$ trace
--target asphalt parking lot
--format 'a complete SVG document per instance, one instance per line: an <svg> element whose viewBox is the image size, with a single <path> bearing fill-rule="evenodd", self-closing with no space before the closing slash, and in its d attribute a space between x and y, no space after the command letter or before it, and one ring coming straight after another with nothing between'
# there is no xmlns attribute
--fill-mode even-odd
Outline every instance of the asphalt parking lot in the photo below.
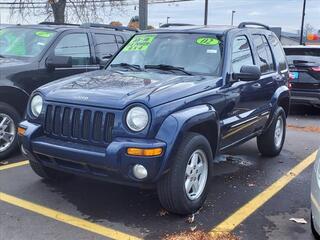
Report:
<svg viewBox="0 0 320 240"><path fill-rule="evenodd" d="M0 239L65 239L160 239L169 234L197 229L209 232L221 231L232 231L242 239L282 239L313 239L310 229L310 206L309 193L312 165L315 152L320 144L320 111L313 108L299 107L293 109L288 121L287 136L284 148L280 156L270 159L261 157L257 151L255 139L226 153L220 157L224 161L216 165L215 172L208 198L205 205L199 213L195 215L192 223L185 217L168 214L162 210L155 192L150 190L143 190L80 178L76 178L68 183L52 183L42 180L32 172L24 158L19 155L9 159L3 160L0 166ZM303 218L309 223L302 225L288 220L293 217Z"/></svg>

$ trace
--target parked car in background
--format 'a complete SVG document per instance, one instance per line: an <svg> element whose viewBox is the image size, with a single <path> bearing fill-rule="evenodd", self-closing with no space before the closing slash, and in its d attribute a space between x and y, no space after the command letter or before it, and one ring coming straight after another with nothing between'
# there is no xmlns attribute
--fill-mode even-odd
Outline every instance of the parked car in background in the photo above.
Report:
<svg viewBox="0 0 320 240"><path fill-rule="evenodd" d="M47 83L60 78L89 71L102 69L113 54L136 32L124 27L114 27L106 25L96 24L70 25L57 25L49 23L43 23L38 25L12 26L0 30L0 159L4 159L17 148L17 140L16 131L17 125L24 115L28 99L33 90Z"/></svg>
<svg viewBox="0 0 320 240"><path fill-rule="evenodd" d="M289 109L288 68L284 52L276 35L265 25L254 23L241 23L239 27L223 26L187 26L163 28L153 31L148 31L135 35L108 64L106 69L63 79L39 88L33 94L30 99L27 112L27 120L21 123L19 129L24 154L30 161L30 167L41 177L53 180L61 179L65 181L73 175L80 175L125 184L142 187L156 187L161 204L169 211L180 214L195 213L205 201L208 192L214 156L219 152L256 137L259 151L266 156L273 157L280 153L284 144L286 129L286 119Z"/></svg>
<svg viewBox="0 0 320 240"><path fill-rule="evenodd" d="M292 76L291 85L291 104L300 104L311 105L316 107L320 107L320 46L285 46L284 48L288 61L290 71Z"/></svg>
<svg viewBox="0 0 320 240"><path fill-rule="evenodd" d="M319 149L313 169L312 173L311 188L311 225L313 233L316 238L316 239L320 239L320 149Z"/></svg>

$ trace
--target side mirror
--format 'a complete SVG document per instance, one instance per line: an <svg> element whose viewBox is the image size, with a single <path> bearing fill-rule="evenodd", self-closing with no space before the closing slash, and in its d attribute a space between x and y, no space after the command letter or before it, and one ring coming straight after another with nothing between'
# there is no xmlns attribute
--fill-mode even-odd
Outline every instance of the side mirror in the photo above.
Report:
<svg viewBox="0 0 320 240"><path fill-rule="evenodd" d="M46 66L51 69L58 68L67 68L72 67L72 57L68 56L59 56L51 55L47 58L46 62Z"/></svg>
<svg viewBox="0 0 320 240"><path fill-rule="evenodd" d="M113 56L112 54L107 54L109 55L104 55L100 57L97 57L97 60L100 66L101 67L103 68L104 67L108 64Z"/></svg>
<svg viewBox="0 0 320 240"><path fill-rule="evenodd" d="M242 66L240 70L240 73L234 73L233 75L233 79L237 80L246 81L252 81L259 80L261 76L261 72L259 67L254 65L249 65L247 66Z"/></svg>
<svg viewBox="0 0 320 240"><path fill-rule="evenodd" d="M103 55L101 58L102 61L106 61L110 60L113 56L113 54L106 54L108 55Z"/></svg>

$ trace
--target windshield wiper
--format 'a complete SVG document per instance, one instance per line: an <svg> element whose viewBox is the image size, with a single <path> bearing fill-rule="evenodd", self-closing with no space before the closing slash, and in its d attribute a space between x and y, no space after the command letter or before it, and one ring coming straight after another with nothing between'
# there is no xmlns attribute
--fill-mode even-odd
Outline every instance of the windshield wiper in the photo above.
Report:
<svg viewBox="0 0 320 240"><path fill-rule="evenodd" d="M109 66L114 67L122 67L130 69L142 71L141 67L138 65L131 64L127 63L120 63L118 64L112 64Z"/></svg>
<svg viewBox="0 0 320 240"><path fill-rule="evenodd" d="M6 58L2 55L0 55L0 58Z"/></svg>
<svg viewBox="0 0 320 240"><path fill-rule="evenodd" d="M147 69L154 69L167 70L171 71L170 70L178 71L182 72L187 75L192 75L191 73L183 69L185 68L181 67L178 67L170 65L162 64L158 64L160 65L145 65L144 68Z"/></svg>

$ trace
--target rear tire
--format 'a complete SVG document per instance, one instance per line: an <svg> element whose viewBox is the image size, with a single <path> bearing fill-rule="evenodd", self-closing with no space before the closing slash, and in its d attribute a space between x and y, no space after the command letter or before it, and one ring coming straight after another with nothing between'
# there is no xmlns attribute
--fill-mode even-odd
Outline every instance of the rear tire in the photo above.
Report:
<svg viewBox="0 0 320 240"><path fill-rule="evenodd" d="M173 213L184 215L191 214L201 208L207 196L211 173L212 154L211 147L207 139L202 135L195 133L188 133L184 138L176 152L171 158L172 165L170 171L160 179L157 185L157 189L160 202L164 208Z"/></svg>
<svg viewBox="0 0 320 240"><path fill-rule="evenodd" d="M8 157L18 149L18 142L17 127L21 119L20 115L14 108L9 105L5 103L0 102L0 160L3 160Z"/></svg>
<svg viewBox="0 0 320 240"><path fill-rule="evenodd" d="M65 181L70 180L73 176L73 175L63 172L57 171L57 170L45 167L38 163L33 161L30 161L30 165L32 169L36 174L42 178L49 180L56 181Z"/></svg>
<svg viewBox="0 0 320 240"><path fill-rule="evenodd" d="M261 135L257 137L257 145L260 152L263 156L274 157L280 154L281 150L282 150L285 139L286 129L286 115L284 110L282 107L278 107L274 114L274 118L271 124L267 130Z"/></svg>

